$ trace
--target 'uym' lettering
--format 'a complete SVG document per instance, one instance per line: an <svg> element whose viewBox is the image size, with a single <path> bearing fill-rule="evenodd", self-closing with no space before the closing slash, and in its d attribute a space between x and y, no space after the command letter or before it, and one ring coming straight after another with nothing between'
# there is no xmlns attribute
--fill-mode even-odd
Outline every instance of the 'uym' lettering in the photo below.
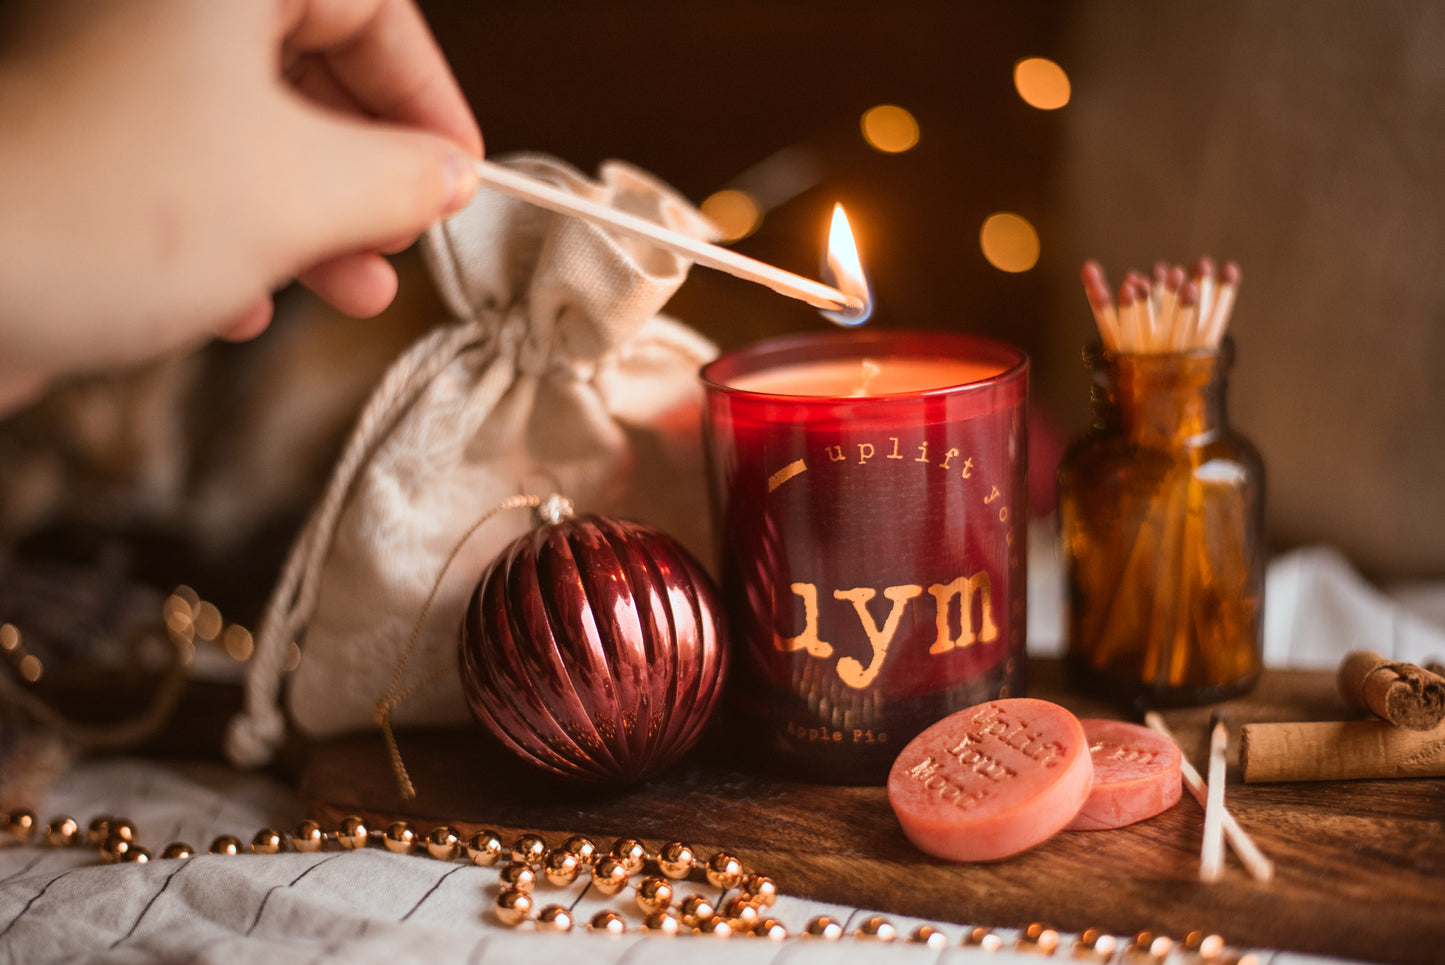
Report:
<svg viewBox="0 0 1445 965"><path fill-rule="evenodd" d="M799 635L786 638L774 633L774 645L779 651L788 652L803 649L812 657L827 658L833 654L833 646L820 638L818 627L818 597L816 585L799 582L790 585L791 591L803 599L805 628Z"/></svg>
<svg viewBox="0 0 1445 965"><path fill-rule="evenodd" d="M861 689L872 683L881 669L893 637L897 631L906 603L923 592L922 587L912 584L884 588L884 595L893 605L882 628L878 627L865 605L877 594L873 588L865 587L834 591L835 598L849 601L853 604L873 651L872 659L866 668L854 657L843 657L838 661L836 669L841 680L850 687Z"/></svg>
<svg viewBox="0 0 1445 965"><path fill-rule="evenodd" d="M960 577L948 584L936 584L929 587L929 591L936 599L937 638L930 648L929 653L935 655L971 645L976 642L989 643L998 638L998 629L992 617L991 594L991 582L986 571L981 570L970 578ZM951 600L959 598L959 635L955 639L950 632ZM976 593L981 599L979 629L975 635L973 619L973 599Z"/></svg>

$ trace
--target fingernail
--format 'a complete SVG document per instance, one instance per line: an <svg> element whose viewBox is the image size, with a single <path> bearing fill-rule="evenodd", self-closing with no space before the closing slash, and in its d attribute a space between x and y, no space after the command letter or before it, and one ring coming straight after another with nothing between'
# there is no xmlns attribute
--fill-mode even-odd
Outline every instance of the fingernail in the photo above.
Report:
<svg viewBox="0 0 1445 965"><path fill-rule="evenodd" d="M467 205L479 186L479 179L473 159L461 152L452 152L448 157L446 163L446 176L448 184L448 199L444 211L444 216L449 216L459 211Z"/></svg>

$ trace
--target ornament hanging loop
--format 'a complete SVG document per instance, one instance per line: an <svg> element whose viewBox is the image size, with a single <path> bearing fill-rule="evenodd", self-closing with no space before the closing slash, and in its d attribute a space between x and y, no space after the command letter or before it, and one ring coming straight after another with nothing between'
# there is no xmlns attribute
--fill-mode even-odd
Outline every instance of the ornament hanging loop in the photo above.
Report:
<svg viewBox="0 0 1445 965"><path fill-rule="evenodd" d="M407 642L393 670L388 689L375 705L375 719L383 735L401 796L406 800L414 800L417 794L406 768L394 733L392 714L402 703L444 675L449 668L444 664L402 689L402 680L406 667L417 645L427 618L447 574L456 558L477 530L492 518L507 510L531 508L544 523L559 522L571 517L574 511L571 500L555 492L544 499L535 495L523 493L502 500L483 513L461 536L446 558L414 622Z"/></svg>

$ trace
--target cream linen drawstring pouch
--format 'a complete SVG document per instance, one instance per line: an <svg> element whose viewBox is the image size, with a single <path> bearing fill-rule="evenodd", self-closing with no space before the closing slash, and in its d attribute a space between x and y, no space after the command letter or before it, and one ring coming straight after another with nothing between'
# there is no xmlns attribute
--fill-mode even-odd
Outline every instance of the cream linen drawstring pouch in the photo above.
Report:
<svg viewBox="0 0 1445 965"><path fill-rule="evenodd" d="M487 510L522 492L563 492L583 511L641 520L668 532L705 561L711 558L698 423L698 369L716 353L709 341L658 312L683 281L690 263L668 252L612 235L582 220L557 215L483 188L468 208L424 236L423 251L441 295L456 319L429 332L395 361L365 406L323 495L293 546L259 626L246 682L245 707L228 729L225 748L235 763L255 766L269 760L287 732L282 693L290 719L305 736L323 738L378 725L378 702L400 691L410 694L392 709L390 722L399 727L454 725L471 719L455 667L459 628L467 599L489 561L532 523L525 512L500 513L462 540ZM595 182L552 158L525 154L505 162L523 173L700 238L711 237L712 226L686 201L643 172L620 162L606 163ZM292 641L301 647L300 664L282 687Z"/></svg>

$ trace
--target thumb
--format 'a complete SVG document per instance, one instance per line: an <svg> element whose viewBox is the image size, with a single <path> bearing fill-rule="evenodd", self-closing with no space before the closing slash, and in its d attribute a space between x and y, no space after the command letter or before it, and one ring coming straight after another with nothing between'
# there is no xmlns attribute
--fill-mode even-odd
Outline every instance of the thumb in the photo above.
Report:
<svg viewBox="0 0 1445 965"><path fill-rule="evenodd" d="M394 243L397 238L414 236L467 204L479 185L475 158L453 143L437 135L383 123L328 116L313 119L304 136L294 142L299 150L290 184L293 238L306 249L298 255L307 264L341 253L378 249Z"/></svg>

